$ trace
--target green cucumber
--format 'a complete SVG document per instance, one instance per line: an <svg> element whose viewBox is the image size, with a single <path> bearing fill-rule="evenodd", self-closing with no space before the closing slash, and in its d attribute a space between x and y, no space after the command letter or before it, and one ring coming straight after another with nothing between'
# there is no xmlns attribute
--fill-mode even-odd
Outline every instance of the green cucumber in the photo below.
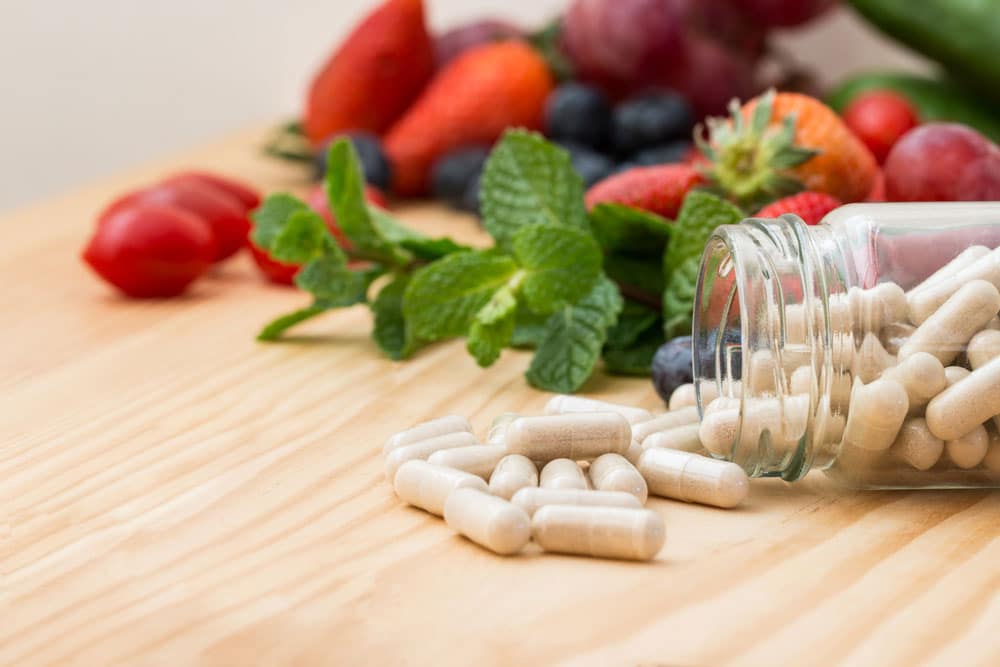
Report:
<svg viewBox="0 0 1000 667"><path fill-rule="evenodd" d="M921 121L946 121L963 123L976 129L996 142L1000 142L1000 109L980 100L966 89L951 81L942 81L911 74L875 72L858 75L843 82L827 96L827 103L839 113L861 92L875 89L893 91L908 99L917 111Z"/></svg>
<svg viewBox="0 0 1000 667"><path fill-rule="evenodd" d="M871 23L891 37L914 50L940 63L952 76L1000 104L1000 59L995 55L1000 39L1000 3L996 0L850 0L852 6Z"/></svg>

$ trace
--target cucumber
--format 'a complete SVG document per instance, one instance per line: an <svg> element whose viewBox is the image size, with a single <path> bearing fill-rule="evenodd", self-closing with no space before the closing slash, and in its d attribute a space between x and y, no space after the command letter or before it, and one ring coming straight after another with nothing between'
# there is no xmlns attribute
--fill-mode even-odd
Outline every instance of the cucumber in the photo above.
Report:
<svg viewBox="0 0 1000 667"><path fill-rule="evenodd" d="M963 123L976 129L996 142L1000 143L1000 109L980 99L963 87L951 81L940 81L925 77L910 74L877 72L858 75L843 82L827 96L827 102L834 110L841 112L861 92L874 89L893 91L908 99L917 111L921 121L946 121Z"/></svg>
<svg viewBox="0 0 1000 667"><path fill-rule="evenodd" d="M1000 104L1000 60L995 53L1000 40L1000 2L996 0L850 0L850 4L871 23L893 38L914 50L940 63L952 76Z"/></svg>

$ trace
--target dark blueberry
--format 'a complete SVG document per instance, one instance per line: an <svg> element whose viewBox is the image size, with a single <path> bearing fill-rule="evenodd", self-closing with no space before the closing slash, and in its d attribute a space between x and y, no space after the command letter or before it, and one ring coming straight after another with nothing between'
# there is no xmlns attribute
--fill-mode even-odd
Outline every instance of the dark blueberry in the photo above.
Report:
<svg viewBox="0 0 1000 667"><path fill-rule="evenodd" d="M489 153L487 148L475 146L456 150L443 156L433 166L431 177L431 191L435 198L445 201L458 208L464 208L463 203L470 185L473 181L477 181Z"/></svg>
<svg viewBox="0 0 1000 667"><path fill-rule="evenodd" d="M692 382L693 377L691 340L691 336L681 336L668 341L659 347L652 360L652 380L655 389L664 402L668 402L671 395L675 389L683 384Z"/></svg>
<svg viewBox="0 0 1000 667"><path fill-rule="evenodd" d="M565 149L569 152L573 167L580 175L583 180L585 188L587 188L615 172L615 164L610 158L586 146L571 142L560 142Z"/></svg>
<svg viewBox="0 0 1000 667"><path fill-rule="evenodd" d="M346 136L351 140L360 161L363 175L367 183L385 191L390 188L392 174L391 165L385 153L377 136L365 131L352 131L338 135L325 144L317 153L315 164L315 173L317 180L325 179L327 156L329 145L334 141Z"/></svg>
<svg viewBox="0 0 1000 667"><path fill-rule="evenodd" d="M480 189L481 173L475 175L474 179L469 182L460 201L456 204L459 209L479 215L480 203L480 198L479 193Z"/></svg>
<svg viewBox="0 0 1000 667"><path fill-rule="evenodd" d="M694 124L694 117L690 106L684 98L673 92L662 91L643 95L622 103L615 109L612 125L612 138L615 150L620 155L631 155L648 147L666 144L674 140L689 136Z"/></svg>
<svg viewBox="0 0 1000 667"><path fill-rule="evenodd" d="M555 140L575 143L598 149L605 147L610 134L611 120L611 107L604 95L594 88L583 84L570 82L560 85L548 98L545 113L545 126L547 136Z"/></svg>
<svg viewBox="0 0 1000 667"><path fill-rule="evenodd" d="M669 143L644 149L631 156L630 160L640 165L649 166L663 164L683 162L687 155L691 147L691 142L684 140L676 140Z"/></svg>

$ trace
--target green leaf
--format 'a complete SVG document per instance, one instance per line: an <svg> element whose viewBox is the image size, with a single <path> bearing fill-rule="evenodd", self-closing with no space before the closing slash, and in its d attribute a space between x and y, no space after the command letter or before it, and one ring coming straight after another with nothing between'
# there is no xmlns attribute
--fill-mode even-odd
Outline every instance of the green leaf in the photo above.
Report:
<svg viewBox="0 0 1000 667"><path fill-rule="evenodd" d="M518 348L535 348L540 345L545 333L545 325L549 316L540 315L529 310L523 303L518 303L515 326L509 345Z"/></svg>
<svg viewBox="0 0 1000 667"><path fill-rule="evenodd" d="M446 237L432 238L406 227L393 218L389 213L378 207L369 205L368 210L375 227L387 241L397 244L421 260L431 261L455 252L470 250L471 247L457 243Z"/></svg>
<svg viewBox="0 0 1000 667"><path fill-rule="evenodd" d="M690 331L695 289L701 257L707 240L717 226L739 223L744 215L738 208L708 192L694 190L686 196L675 224L671 241L664 254L663 271L665 282L663 297L664 328L668 336L680 335Z"/></svg>
<svg viewBox="0 0 1000 667"><path fill-rule="evenodd" d="M614 324L624 304L615 284L602 276L587 296L574 306L568 306L550 316L546 324L544 337L537 349L525 377L531 384L541 389L564 393L572 392L579 388L592 373L606 339L608 328Z"/></svg>
<svg viewBox="0 0 1000 667"><path fill-rule="evenodd" d="M485 227L501 246L509 247L516 232L524 226L562 224L586 230L588 223L583 197L584 191L582 180L573 168L568 153L543 139L540 135L521 130L508 130L492 151L485 165L481 183L481 211Z"/></svg>
<svg viewBox="0 0 1000 667"><path fill-rule="evenodd" d="M648 376L651 371L652 357L663 342L663 334L659 328L650 328L631 344L623 348L607 347L604 353L604 367L607 372L615 374L643 376Z"/></svg>
<svg viewBox="0 0 1000 667"><path fill-rule="evenodd" d="M640 304L630 301L626 301L616 324L608 330L607 346L615 348L626 348L634 344L642 334L656 325L660 319L660 313ZM660 335L659 329L656 335Z"/></svg>
<svg viewBox="0 0 1000 667"><path fill-rule="evenodd" d="M588 232L568 227L536 225L522 228L513 236L513 254L525 271L520 291L530 309L541 314L551 313L566 305L577 301L589 292L600 274L602 258L600 248Z"/></svg>
<svg viewBox="0 0 1000 667"><path fill-rule="evenodd" d="M590 221L595 237L606 252L620 252L633 255L661 257L670 237L671 221L655 214L619 204L603 203L595 206L590 212Z"/></svg>
<svg viewBox="0 0 1000 667"><path fill-rule="evenodd" d="M624 294L629 295L627 287L648 295L653 302L658 301L663 291L664 279L661 258L639 258L623 255L614 254L604 257L604 271L612 280L622 286Z"/></svg>
<svg viewBox="0 0 1000 667"><path fill-rule="evenodd" d="M519 269L511 257L491 252L472 251L451 254L416 271L404 295L404 315L415 337L428 342L466 334L477 312L488 303L496 291L508 283Z"/></svg>
<svg viewBox="0 0 1000 667"><path fill-rule="evenodd" d="M256 338L260 341L268 342L278 340L286 330L300 323L325 312L329 309L325 305L314 304L308 307L297 310L277 318L265 326L260 332Z"/></svg>
<svg viewBox="0 0 1000 667"><path fill-rule="evenodd" d="M346 267L346 259L342 250L334 244L329 245L325 254L307 264L296 274L295 282L298 287L313 294L316 300L330 307L343 307L364 301L367 278L364 271L352 271Z"/></svg>
<svg viewBox="0 0 1000 667"><path fill-rule="evenodd" d="M456 243L449 238L444 237L440 238L407 239L400 242L400 246L413 253L413 255L419 259L426 261L433 261L454 253L472 250L471 247Z"/></svg>
<svg viewBox="0 0 1000 667"><path fill-rule="evenodd" d="M321 216L312 210L296 210L288 218L286 223L273 239L269 252L272 258L283 262L301 264L309 262L321 256L332 241L332 237Z"/></svg>
<svg viewBox="0 0 1000 667"><path fill-rule="evenodd" d="M371 305L374 316L373 338L379 346L391 359L399 360L410 357L417 344L409 334L403 312L403 298L410 276L398 276L381 289Z"/></svg>
<svg viewBox="0 0 1000 667"><path fill-rule="evenodd" d="M281 231L292 214L298 211L309 210L305 203L289 194L283 193L277 193L266 198L260 206L250 214L254 224L251 239L253 243L263 249L270 251L276 238Z"/></svg>
<svg viewBox="0 0 1000 667"><path fill-rule="evenodd" d="M512 288L508 286L497 291L490 300L477 314L470 328L467 340L467 349L481 367L486 367L495 362L504 348L509 344L514 330L517 310L517 302Z"/></svg>

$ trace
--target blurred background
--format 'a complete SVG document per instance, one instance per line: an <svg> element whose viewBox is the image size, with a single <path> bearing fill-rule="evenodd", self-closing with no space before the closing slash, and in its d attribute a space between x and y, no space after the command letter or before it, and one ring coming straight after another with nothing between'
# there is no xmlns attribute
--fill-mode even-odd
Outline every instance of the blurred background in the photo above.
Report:
<svg viewBox="0 0 1000 667"><path fill-rule="evenodd" d="M295 114L313 71L356 22L378 4L378 0L335 0L321 3L310 0L173 0L169 2L110 0L8 3L4 10L5 36L0 42L0 76L4 82L0 195L0 210L7 210L243 127L268 124ZM927 70L924 60L887 41L845 8L839 8L803 28L777 36L780 45L802 63L814 67L825 84L859 69ZM527 26L539 26L565 8L569 0L427 0L431 28L441 30L478 17L502 17Z"/></svg>

